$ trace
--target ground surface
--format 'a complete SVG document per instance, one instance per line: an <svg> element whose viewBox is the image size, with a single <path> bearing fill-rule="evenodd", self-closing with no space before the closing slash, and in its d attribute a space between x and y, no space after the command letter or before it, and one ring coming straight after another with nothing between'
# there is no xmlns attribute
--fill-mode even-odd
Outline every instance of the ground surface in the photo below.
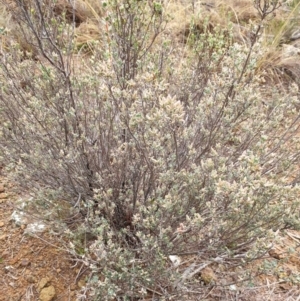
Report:
<svg viewBox="0 0 300 301"><path fill-rule="evenodd" d="M24 233L26 226L18 226L11 218L14 208L14 203L17 197L11 193L10 185L2 178L0 178L0 289L0 301L32 301L36 300L47 301L53 300L68 301L76 300L76 293L83 284L83 280L79 276L81 271L80 267L72 260L68 253L59 246L57 237L49 235L49 230L39 234L35 237Z"/></svg>

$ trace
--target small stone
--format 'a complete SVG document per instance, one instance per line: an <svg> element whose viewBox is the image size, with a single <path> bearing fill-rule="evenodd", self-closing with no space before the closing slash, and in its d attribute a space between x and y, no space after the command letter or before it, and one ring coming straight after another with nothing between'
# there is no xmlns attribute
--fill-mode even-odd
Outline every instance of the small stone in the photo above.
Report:
<svg viewBox="0 0 300 301"><path fill-rule="evenodd" d="M54 299L56 294L54 286L48 286L50 287L46 287L41 290L39 297L40 301L50 301Z"/></svg>
<svg viewBox="0 0 300 301"><path fill-rule="evenodd" d="M6 274L14 271L14 267L10 266L6 266L4 269L4 271Z"/></svg>
<svg viewBox="0 0 300 301"><path fill-rule="evenodd" d="M6 237L6 234L0 236L0 240L2 240L6 239L7 235Z"/></svg>
<svg viewBox="0 0 300 301"><path fill-rule="evenodd" d="M291 260L289 261L295 265L300 267L300 257L299 256L291 255L289 259Z"/></svg>
<svg viewBox="0 0 300 301"><path fill-rule="evenodd" d="M46 287L50 280L48 277L44 277L46 278L42 278L39 282L38 287L38 291L40 291L45 287Z"/></svg>
<svg viewBox="0 0 300 301"><path fill-rule="evenodd" d="M3 184L0 184L0 193L6 192L5 191L5 189Z"/></svg>
<svg viewBox="0 0 300 301"><path fill-rule="evenodd" d="M201 272L201 278L205 284L210 284L214 282L216 282L217 278L214 272L210 267L208 267L204 268Z"/></svg>
<svg viewBox="0 0 300 301"><path fill-rule="evenodd" d="M74 282L72 285L71 283L70 290L73 291L77 289L77 286Z"/></svg>
<svg viewBox="0 0 300 301"><path fill-rule="evenodd" d="M56 271L57 273L61 273L61 269L57 269Z"/></svg>
<svg viewBox="0 0 300 301"><path fill-rule="evenodd" d="M4 222L2 220L0 223L0 227L3 227L4 226Z"/></svg>
<svg viewBox="0 0 300 301"><path fill-rule="evenodd" d="M27 275L26 279L27 281L27 282L31 283L35 283L36 281L35 277L32 275Z"/></svg>
<svg viewBox="0 0 300 301"><path fill-rule="evenodd" d="M284 282L286 283L280 283L279 286L282 290L288 291L292 289L292 285L290 283Z"/></svg>
<svg viewBox="0 0 300 301"><path fill-rule="evenodd" d="M1 255L2 258L5 258L9 256L10 254L11 253L7 250L5 250Z"/></svg>
<svg viewBox="0 0 300 301"><path fill-rule="evenodd" d="M85 283L84 279L80 279L82 280L79 280L77 286L78 284L79 289L80 288L84 287L86 283Z"/></svg>
<svg viewBox="0 0 300 301"><path fill-rule="evenodd" d="M31 262L27 259L22 259L20 263L20 266L25 267L29 265L30 263Z"/></svg>
<svg viewBox="0 0 300 301"><path fill-rule="evenodd" d="M8 198L8 194L3 192L4 193L0 193L0 199L3 200Z"/></svg>
<svg viewBox="0 0 300 301"><path fill-rule="evenodd" d="M269 255L274 258L280 260L278 259L283 259L284 257L284 255L282 251L277 249L272 249L269 251Z"/></svg>

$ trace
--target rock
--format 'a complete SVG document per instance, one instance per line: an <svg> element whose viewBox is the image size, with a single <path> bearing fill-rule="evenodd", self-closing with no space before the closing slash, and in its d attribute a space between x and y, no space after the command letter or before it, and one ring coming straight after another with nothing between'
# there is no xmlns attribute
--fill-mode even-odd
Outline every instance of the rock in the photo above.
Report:
<svg viewBox="0 0 300 301"><path fill-rule="evenodd" d="M288 57L298 56L300 53L300 52L299 48L295 47L294 45L284 44L282 46L282 54L284 58L290 58Z"/></svg>
<svg viewBox="0 0 300 301"><path fill-rule="evenodd" d="M0 199L3 200L8 198L8 194L4 192L3 192L1 193L0 194Z"/></svg>
<svg viewBox="0 0 300 301"><path fill-rule="evenodd" d="M6 192L5 191L5 189L3 184L0 184L0 193Z"/></svg>
<svg viewBox="0 0 300 301"><path fill-rule="evenodd" d="M13 212L11 216L11 220L13 220L17 226L20 226L28 223L28 220L25 213L24 212L20 210L17 210Z"/></svg>
<svg viewBox="0 0 300 301"><path fill-rule="evenodd" d="M43 278L39 281L38 287L38 291L41 291L43 288L47 286L47 285L50 281L51 280L47 277Z"/></svg>
<svg viewBox="0 0 300 301"><path fill-rule="evenodd" d="M41 290L39 297L40 301L50 301L54 299L56 294L54 286L48 286L50 287L46 287Z"/></svg>
<svg viewBox="0 0 300 301"><path fill-rule="evenodd" d="M280 283L279 286L282 290L288 291L292 289L292 284L285 282L284 283Z"/></svg>
<svg viewBox="0 0 300 301"><path fill-rule="evenodd" d="M269 251L269 255L274 258L280 260L278 259L283 259L284 257L284 252L276 248L276 249L274 248Z"/></svg>
<svg viewBox="0 0 300 301"><path fill-rule="evenodd" d="M201 278L205 284L210 284L214 282L216 282L217 278L214 272L210 267L208 267L204 268L201 272Z"/></svg>
<svg viewBox="0 0 300 301"><path fill-rule="evenodd" d="M24 267L25 267L29 265L30 265L30 261L27 259L22 259L19 265L19 266Z"/></svg>
<svg viewBox="0 0 300 301"><path fill-rule="evenodd" d="M25 234L31 234L44 232L46 228L46 225L44 223L40 222L33 222L35 223L28 224L25 230L24 231Z"/></svg>
<svg viewBox="0 0 300 301"><path fill-rule="evenodd" d="M77 285L78 285L79 288L81 288L85 286L86 284L85 280L84 279L80 279L82 280L79 280Z"/></svg>
<svg viewBox="0 0 300 301"><path fill-rule="evenodd" d="M5 266L4 271L5 269L5 273L12 272L15 268L14 267L9 265L10 266Z"/></svg>
<svg viewBox="0 0 300 301"><path fill-rule="evenodd" d="M300 268L300 257L299 256L291 255L289 259L291 260L289 261L295 265L295 266L299 266Z"/></svg>
<svg viewBox="0 0 300 301"><path fill-rule="evenodd" d="M35 283L36 282L36 278L32 275L27 275L26 278L27 282L31 283Z"/></svg>
<svg viewBox="0 0 300 301"><path fill-rule="evenodd" d="M8 235L4 234L0 236L0 241L5 239L7 236Z"/></svg>
<svg viewBox="0 0 300 301"><path fill-rule="evenodd" d="M74 283L72 283L70 287L70 290L73 291L77 289L77 285Z"/></svg>
<svg viewBox="0 0 300 301"><path fill-rule="evenodd" d="M3 227L4 226L4 222L2 220L0 223L0 227Z"/></svg>
<svg viewBox="0 0 300 301"><path fill-rule="evenodd" d="M0 257L5 258L9 256L10 255L12 254L7 250L5 250L1 255Z"/></svg>

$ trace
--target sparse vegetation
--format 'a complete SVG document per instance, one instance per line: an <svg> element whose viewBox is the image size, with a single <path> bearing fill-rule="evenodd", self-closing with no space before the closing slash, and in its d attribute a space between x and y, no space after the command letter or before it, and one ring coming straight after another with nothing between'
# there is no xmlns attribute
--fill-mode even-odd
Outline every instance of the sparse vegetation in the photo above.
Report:
<svg viewBox="0 0 300 301"><path fill-rule="evenodd" d="M204 300L217 279L214 274L204 277L204 270L215 265L221 274L234 267L242 267L266 255L271 247L277 230L299 229L299 89L299 63L295 65L296 55L284 56L279 40L297 25L293 14L299 10L299 2L256 0L250 10L232 1L215 1L208 8L199 2L186 3L130 0L110 0L99 3L93 0L73 2L28 0L2 1L3 10L11 16L3 24L0 64L0 157L8 163L6 169L17 181L39 195L38 206L45 195L50 199L46 210L55 209L55 214L46 215L64 222L66 209L82 217L72 228L64 227L74 241L69 250L90 268L91 277L78 300ZM242 270L238 283L252 280L248 270ZM179 25L175 12L188 16L187 22ZM218 291L232 283L226 281L217 285Z"/></svg>

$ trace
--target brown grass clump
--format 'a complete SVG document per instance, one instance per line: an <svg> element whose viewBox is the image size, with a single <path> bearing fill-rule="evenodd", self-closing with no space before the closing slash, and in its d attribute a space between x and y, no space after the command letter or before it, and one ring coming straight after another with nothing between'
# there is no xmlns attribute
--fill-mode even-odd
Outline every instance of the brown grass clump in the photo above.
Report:
<svg viewBox="0 0 300 301"><path fill-rule="evenodd" d="M257 11L254 7L253 5L253 1L249 0L240 0L242 1L232 0L227 1L221 0L217 0L215 4L217 11L224 16L230 17L230 21L235 23L238 24L244 24L242 25L248 24L251 22L256 21L259 19L259 15Z"/></svg>
<svg viewBox="0 0 300 301"><path fill-rule="evenodd" d="M92 53L95 46L100 40L101 35L102 31L99 25L99 21L103 14L102 4L98 1L92 0L84 0L76 1L74 8L67 0L59 0L59 2L55 5L54 10L59 15L65 14L65 18L71 23L75 20L76 27L75 32L75 51L83 52L88 53Z"/></svg>
<svg viewBox="0 0 300 301"><path fill-rule="evenodd" d="M75 31L76 41L76 46L75 46L77 51L87 53L92 53L95 46L100 41L101 37L99 27L100 26L95 23L94 23L90 20L88 20L88 21L81 24L80 25Z"/></svg>
<svg viewBox="0 0 300 301"><path fill-rule="evenodd" d="M266 83L280 84L282 86L288 86L291 81L292 80L299 84L300 70L300 58L299 54L300 50L290 45L286 45L283 50L271 51L266 54L258 65L257 72L261 73Z"/></svg>
<svg viewBox="0 0 300 301"><path fill-rule="evenodd" d="M69 35L70 33L68 27L63 24L75 25L75 52L85 50L83 51L90 53L94 46L95 42L99 41L101 30L99 27L99 21L103 14L101 2L91 0L81 0L74 2L74 5L70 2L66 0L59 0L56 2L52 2L46 1L41 4L41 9L46 12L45 6L50 7L44 17L49 25L55 19L56 25L51 29L56 31L56 44L63 43L63 41L69 39ZM23 59L36 59L38 55L37 46L28 36L25 32L21 32L19 26L24 20L12 18L12 15L17 16L12 12L17 9L15 1L5 1L1 1L0 14L1 46L2 51L10 52L13 47L17 47L23 54ZM34 1L27 1L23 8L32 14L38 10ZM60 31L62 27L64 31Z"/></svg>
<svg viewBox="0 0 300 301"><path fill-rule="evenodd" d="M285 86L292 80L299 84L300 65L299 20L299 16L300 2L294 5L294 7L288 6L282 6L277 12L276 16L267 23L262 38L261 45L266 51L260 60L257 65L257 72L261 73L267 82L271 82Z"/></svg>
<svg viewBox="0 0 300 301"><path fill-rule="evenodd" d="M94 19L100 17L102 14L102 10L100 5L97 1L91 0L81 0L74 2L74 7L69 1L63 0L59 0L54 6L53 11L58 15L63 15L64 13L66 20L68 20L71 24L74 20L76 24L76 26L78 26L89 19Z"/></svg>
<svg viewBox="0 0 300 301"><path fill-rule="evenodd" d="M178 37L180 41L185 43L190 35L194 34L198 35L207 30L213 34L217 29L217 27L226 28L232 27L233 35L233 41L240 43L245 43L249 44L251 39L251 31L246 25L250 22L257 20L259 16L253 5L252 1L225 1L214 1L209 3L202 3L199 5L190 6L175 2L169 3L167 12L171 15L173 19L170 23L169 27L174 34Z"/></svg>
<svg viewBox="0 0 300 301"><path fill-rule="evenodd" d="M227 28L232 28L233 41L243 44L250 45L255 27L260 21L260 16L258 11L251 0L245 0L241 1L233 0L228 1L222 0L215 0L208 3L199 3L192 5L183 4L173 0L168 6L167 11L172 18L169 27L170 31L182 42L186 42L189 35L195 30L197 34L203 33L204 27L211 32L214 32L216 27ZM279 46L282 40L289 41L295 40L299 35L297 29L297 25L299 25L299 19L298 15L299 9L299 3L292 5L285 2L273 13L269 16L264 25L265 27L263 38L266 43Z"/></svg>

